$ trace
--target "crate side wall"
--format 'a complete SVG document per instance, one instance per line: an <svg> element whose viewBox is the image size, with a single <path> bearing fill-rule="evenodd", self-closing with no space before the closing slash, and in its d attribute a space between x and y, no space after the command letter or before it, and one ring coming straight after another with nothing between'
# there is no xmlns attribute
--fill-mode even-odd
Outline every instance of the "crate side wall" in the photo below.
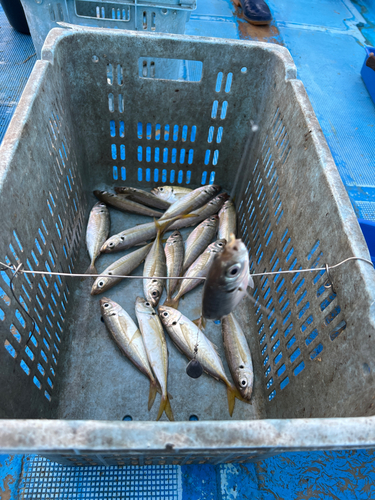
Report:
<svg viewBox="0 0 375 500"><path fill-rule="evenodd" d="M265 407L267 416L272 418L333 417L373 415L374 359L373 337L374 331L372 298L375 292L369 278L375 274L369 265L356 262L352 262L331 272L335 290L327 287L327 275L325 271L256 277L252 295L258 302L249 318L251 327L256 333L264 388L266 392ZM368 252L350 203L302 84L293 80L281 85L276 82L275 90L266 104L265 120L252 146L247 178L239 192L238 218L240 234L249 250L252 272L261 272L325 267L325 263L334 264L352 255L368 258Z"/></svg>
<svg viewBox="0 0 375 500"><path fill-rule="evenodd" d="M96 183L133 185L143 187L151 187L162 184L188 184L194 187L210 182L218 183L228 190L232 188L237 167L240 162L250 127L250 121L256 122L262 118L259 114L263 99L267 99L271 80L284 78L285 72L283 62L273 53L254 47L216 45L212 42L198 43L162 38L155 41L138 37L129 45L116 34L80 33L81 43L75 46L74 37L67 37L61 41L67 54L74 54L65 61L72 87L72 104L81 122L79 128L85 133L82 141L90 168L94 169ZM144 59L149 63L158 58L203 62L202 77L200 81L169 80L139 76L139 66ZM121 73L120 84L117 76Z"/></svg>
<svg viewBox="0 0 375 500"><path fill-rule="evenodd" d="M0 212L3 216L0 244L0 256L6 263L14 265L22 264L23 269L74 272L74 263L84 225L84 211L85 205L79 168L82 161L81 153L76 144L72 115L68 107L69 100L61 69L56 61L54 66L45 62L38 63L29 81L1 147L2 165ZM64 363L64 352L69 337L65 327L66 318L69 313L69 297L75 285L61 277L44 275L20 274L13 280L14 292L20 304L14 299L10 287L11 271L2 271L0 281L1 337L0 343L1 369L1 380L0 397L2 410L8 418L44 418L53 416L57 408L60 380ZM21 306L35 319L35 327Z"/></svg>

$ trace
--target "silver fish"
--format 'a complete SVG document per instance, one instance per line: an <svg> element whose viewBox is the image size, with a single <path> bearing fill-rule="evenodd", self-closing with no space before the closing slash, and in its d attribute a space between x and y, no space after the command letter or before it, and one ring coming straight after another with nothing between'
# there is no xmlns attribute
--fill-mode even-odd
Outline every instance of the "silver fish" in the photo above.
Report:
<svg viewBox="0 0 375 500"><path fill-rule="evenodd" d="M203 282L204 281L196 278L207 276L210 267L217 253L223 252L226 242L225 240L218 240L208 246L204 252L199 256L183 275L184 277L193 278L191 279L186 279L182 280L175 296L171 299L165 301L165 305L172 307L177 308L180 298Z"/></svg>
<svg viewBox="0 0 375 500"><path fill-rule="evenodd" d="M169 207L164 213L160 219L160 220L164 220L180 215L191 213L196 209L203 206L205 204L211 199L218 194L220 190L220 186L214 185L207 185L196 189Z"/></svg>
<svg viewBox="0 0 375 500"><path fill-rule="evenodd" d="M149 301L137 296L135 308L137 318L150 365L161 388L162 396L158 414L156 420L159 420L164 410L169 420L174 421L174 416L170 404L167 388L168 362L168 349L163 330L163 327L157 314Z"/></svg>
<svg viewBox="0 0 375 500"><path fill-rule="evenodd" d="M230 240L226 245L223 252L215 256L209 270L204 286L202 300L202 316L207 319L218 320L232 312L238 304L247 293L246 289L249 285L253 288L254 284L249 272L249 257L247 249L243 242L232 235Z"/></svg>
<svg viewBox="0 0 375 500"><path fill-rule="evenodd" d="M160 186L162 187L157 187L151 190L151 193L159 198L172 204L179 200L188 194L193 190L188 188L177 186Z"/></svg>
<svg viewBox="0 0 375 500"><path fill-rule="evenodd" d="M155 238L157 232L157 228L154 222L150 222L145 224L139 225L129 229L123 231L117 234L112 236L106 240L100 249L101 253L110 253L128 249L154 238Z"/></svg>
<svg viewBox="0 0 375 500"><path fill-rule="evenodd" d="M253 384L254 376L252 360L250 350L245 336L238 322L232 312L230 314L222 318L222 330L223 340L227 362L234 382L236 386L239 390L243 398L250 401L253 389Z"/></svg>
<svg viewBox="0 0 375 500"><path fill-rule="evenodd" d="M136 214L159 218L162 214L161 212L157 211L145 206L130 200L126 197L121 195L114 194L107 191L96 190L92 193L100 200L120 210Z"/></svg>
<svg viewBox="0 0 375 500"><path fill-rule="evenodd" d="M162 223L154 222L158 227L157 236L145 261L143 276L153 278L155 279L151 279L143 280L143 287L145 298L155 307L159 302L165 285L165 281L156 277L166 277L166 260L163 246L161 240L161 236L171 222L170 219Z"/></svg>
<svg viewBox="0 0 375 500"><path fill-rule="evenodd" d="M137 368L149 378L150 382L150 388L148 404L148 409L150 410L155 399L156 393L159 390L157 382L153 374L148 360L146 351L140 331L127 312L118 304L109 298L103 297L100 301L101 312L105 324L108 330L121 351Z"/></svg>
<svg viewBox="0 0 375 500"><path fill-rule="evenodd" d="M146 257L150 250L153 243L147 245L124 256L113 263L104 270L101 274L104 275L123 275L125 276L130 275L133 270L137 268ZM111 288L122 280L122 278L112 278L103 276L99 276L95 281L92 287L91 295L97 295Z"/></svg>
<svg viewBox="0 0 375 500"><path fill-rule="evenodd" d="M190 266L207 247L215 235L219 220L218 215L214 215L201 222L190 234L185 243L185 256L183 264L183 271L185 272Z"/></svg>
<svg viewBox="0 0 375 500"><path fill-rule="evenodd" d="M237 223L236 218L236 210L234 204L231 200L227 200L224 204L219 213L219 221L218 238L223 238L229 241L230 239L230 235L233 234L236 236Z"/></svg>
<svg viewBox="0 0 375 500"><path fill-rule="evenodd" d="M101 247L108 237L110 229L110 219L109 212L104 202L99 202L95 204L90 213L86 233L86 243L91 262L90 266L86 272L89 273L97 274L97 271L95 267L95 259L99 256Z"/></svg>
<svg viewBox="0 0 375 500"><path fill-rule="evenodd" d="M178 230L175 230L167 240L164 251L165 251L167 270L167 277L180 277L182 273L182 266L184 258L184 245L182 236ZM168 279L166 286L167 295L167 299L171 297L179 283L179 280Z"/></svg>
<svg viewBox="0 0 375 500"><path fill-rule="evenodd" d="M185 224L183 226L184 220L179 219L170 226L168 230L180 229L184 227L189 227L194 226L198 224L207 218L218 213L224 203L230 196L226 193L221 193L200 208L194 210L193 215L195 216L190 219L186 219Z"/></svg>
<svg viewBox="0 0 375 500"><path fill-rule="evenodd" d="M202 366L205 372L214 378L223 382L227 387L227 392L228 404L230 416L232 416L235 402L235 398L243 399L237 388L231 383L226 375L221 359L217 352L216 348L198 327L179 311L163 305L159 307L159 316L170 337L182 353L186 355L189 360L195 358Z"/></svg>
<svg viewBox="0 0 375 500"><path fill-rule="evenodd" d="M103 245L101 249L101 253L110 253L131 248L139 244L147 242L147 241L155 238L157 233L157 227L154 222L151 222L130 228L110 237ZM195 224L195 217L189 214L181 217L178 216L170 220L170 226L168 226L168 232L174 224L178 224L178 227L173 227L174 230L189 226Z"/></svg>
<svg viewBox="0 0 375 500"><path fill-rule="evenodd" d="M149 192L135 188L131 187L115 187L115 192L119 194L124 195L129 199L147 206L164 210L168 209L171 203Z"/></svg>

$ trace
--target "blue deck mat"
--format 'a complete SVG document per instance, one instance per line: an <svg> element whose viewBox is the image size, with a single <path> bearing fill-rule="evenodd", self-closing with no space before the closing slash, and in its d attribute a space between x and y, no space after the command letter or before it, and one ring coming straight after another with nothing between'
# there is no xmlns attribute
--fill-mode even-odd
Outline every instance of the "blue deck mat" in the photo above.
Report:
<svg viewBox="0 0 375 500"><path fill-rule="evenodd" d="M30 75L36 60L35 50L30 36L18 33L9 24L3 10L0 5L0 143L1 143L24 88Z"/></svg>
<svg viewBox="0 0 375 500"><path fill-rule="evenodd" d="M298 70L298 76L303 82L328 143L342 179L347 189L357 216L366 219L375 220L375 107L359 74L366 54L363 47L366 42L363 36L367 22L351 2L344 0L271 0L270 4L273 8L276 21L285 44L290 51Z"/></svg>

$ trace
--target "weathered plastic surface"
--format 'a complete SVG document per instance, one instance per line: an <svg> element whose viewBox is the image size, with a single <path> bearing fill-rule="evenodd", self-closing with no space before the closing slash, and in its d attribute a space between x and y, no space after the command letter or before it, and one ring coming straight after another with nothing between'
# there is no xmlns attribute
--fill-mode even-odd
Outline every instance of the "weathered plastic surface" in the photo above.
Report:
<svg viewBox="0 0 375 500"><path fill-rule="evenodd" d="M369 258L367 246L319 126L287 49L270 44L77 28L72 31L57 29L49 35L0 149L0 212L4 214L0 242L0 258L36 269L81 272L89 266L84 237L94 187L126 184L147 188L162 184L177 183L194 187L212 180L231 191L239 168L243 168L235 192L240 235L249 249L253 272L334 264L351 255ZM0 444L4 452L38 452L66 463L89 464L195 463L251 460L286 450L372 447L375 443L374 406L374 272L369 265L356 261L331 271L336 295L324 287L325 272L255 279L255 297L272 312L266 315L246 299L235 312L246 332L253 356L255 379L253 405L237 402L233 419L229 421L225 386L205 376L193 381L185 375L186 361L168 340L170 352L169 390L177 423L143 421L156 418L158 399L150 415L147 411L148 381L118 353L100 320L99 297L89 297L91 280L42 277L17 277L15 289L39 325L27 352L25 345L32 324L12 298L6 273L0 279L1 340L0 389ZM142 281L129 281L115 287L107 295L121 303L134 318L134 297L142 291ZM170 57L181 61L180 68L194 68L194 72L182 71L174 81L152 77L152 62ZM200 291L181 301L182 312L192 318L199 316ZM113 231L142 221L118 212L112 219ZM206 332L223 353L219 325L210 324ZM100 270L120 254L99 259ZM120 421L128 414L134 422ZM187 421L194 414L201 422ZM251 121L260 127L255 133ZM198 79L200 62L203 76Z"/></svg>
<svg viewBox="0 0 375 500"><path fill-rule="evenodd" d="M184 34L185 26L190 17L190 13L196 9L196 0L150 0L146 1L130 0L112 0L111 2L99 0L66 0L62 1L56 0L45 1L41 0L21 0L24 8L31 34L38 58L40 58L43 44L50 30L59 27L58 23L67 23L89 27L108 28L126 30L136 30L154 32Z"/></svg>

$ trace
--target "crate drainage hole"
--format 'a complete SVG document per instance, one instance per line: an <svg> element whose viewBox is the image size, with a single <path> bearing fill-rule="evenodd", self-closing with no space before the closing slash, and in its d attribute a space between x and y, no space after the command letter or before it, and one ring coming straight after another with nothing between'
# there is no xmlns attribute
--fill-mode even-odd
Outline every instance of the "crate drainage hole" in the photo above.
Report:
<svg viewBox="0 0 375 500"><path fill-rule="evenodd" d="M125 421L131 421L134 419L129 415L125 415L122 420Z"/></svg>
<svg viewBox="0 0 375 500"><path fill-rule="evenodd" d="M189 420L190 421L197 421L199 420L198 416L194 415L190 415Z"/></svg>

